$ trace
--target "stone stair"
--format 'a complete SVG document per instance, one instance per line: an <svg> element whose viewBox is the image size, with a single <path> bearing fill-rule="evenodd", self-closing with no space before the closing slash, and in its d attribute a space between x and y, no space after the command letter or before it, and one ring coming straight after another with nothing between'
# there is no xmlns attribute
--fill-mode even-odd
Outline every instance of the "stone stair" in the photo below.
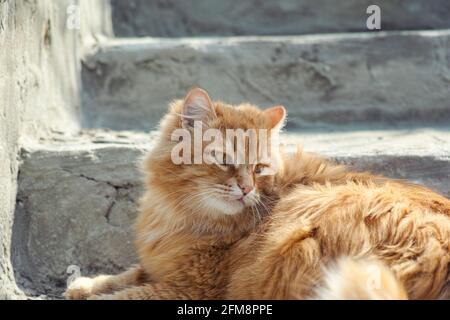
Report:
<svg viewBox="0 0 450 320"><path fill-rule="evenodd" d="M410 1L403 6L386 2L386 32L364 32L366 1L347 1L343 8L323 1L303 1L297 6L294 1L281 1L274 5L258 5L261 1L252 0L231 9L223 2L214 10L204 1L159 1L113 1L115 31L124 38L109 39L91 48L83 59L82 78L84 87L82 113L84 130L78 135L56 133L50 138L26 144L22 151L16 213L13 229L13 262L17 280L30 295L43 294L57 298L65 286L69 264L79 266L83 275L101 272L118 272L135 262L131 226L136 213L136 202L143 190L138 165L145 152L151 148L157 134L154 130L171 99L182 97L193 84L206 88L213 98L235 103L249 101L264 107L284 103L289 115L287 131L282 140L290 149L301 143L306 151L318 153L359 170L368 170L395 178L406 179L423 184L450 197L450 28L450 9L448 1ZM200 23L198 12L209 13ZM221 12L227 13L218 20L211 18ZM179 22L174 17L183 15Z"/></svg>
<svg viewBox="0 0 450 320"><path fill-rule="evenodd" d="M91 128L109 128L121 130L148 130L154 128L166 110L168 102L175 98L183 97L194 83L208 90L212 97L232 103L249 101L262 106L282 104L287 108L289 116L289 126L293 128L315 128L319 125L345 125L359 123L365 126L450 123L450 30L434 31L393 32L264 37L248 37L159 39L149 38L115 39L100 45L83 60L83 80L85 85L84 104L84 126Z"/></svg>
<svg viewBox="0 0 450 320"><path fill-rule="evenodd" d="M327 0L282 0L272 1L250 0L243 1L239 0L220 1L216 0L159 0L155 1L141 0L112 0L113 6L113 25L116 36L123 37L147 36L154 37L182 37L215 36L254 35L291 35L325 33L366 31L366 9L373 4L377 4L382 10L382 29L387 30L410 30L445 29L450 27L449 13L450 9L450 3L446 0L376 0L347 0L343 1Z"/></svg>

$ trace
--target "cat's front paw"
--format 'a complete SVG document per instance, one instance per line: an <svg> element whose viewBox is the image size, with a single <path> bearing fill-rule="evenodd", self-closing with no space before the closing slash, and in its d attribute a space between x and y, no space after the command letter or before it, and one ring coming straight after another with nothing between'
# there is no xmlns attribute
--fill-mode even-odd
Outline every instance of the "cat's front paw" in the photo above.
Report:
<svg viewBox="0 0 450 320"><path fill-rule="evenodd" d="M90 278L84 277L80 277L75 280L69 285L64 294L65 298L69 300L85 300L93 294L94 280Z"/></svg>

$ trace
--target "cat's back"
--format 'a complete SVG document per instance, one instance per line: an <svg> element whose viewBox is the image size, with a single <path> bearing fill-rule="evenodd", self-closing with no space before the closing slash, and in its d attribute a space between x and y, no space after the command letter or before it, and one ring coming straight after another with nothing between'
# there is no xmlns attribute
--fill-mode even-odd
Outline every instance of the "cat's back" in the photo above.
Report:
<svg viewBox="0 0 450 320"><path fill-rule="evenodd" d="M279 239L279 234L289 234L288 229L309 229L314 230L314 235L324 242L324 246L330 246L329 250L339 250L339 244L346 240L359 245L386 243L399 245L413 236L423 235L423 241L427 241L431 238L441 239L442 245L449 250L450 232L450 200L426 188L416 185L387 179L381 183L369 181L359 182L350 181L337 185L329 183L306 186L297 186L289 194L282 198L274 210L268 233ZM413 241L417 246L418 239Z"/></svg>
<svg viewBox="0 0 450 320"><path fill-rule="evenodd" d="M437 297L447 277L450 254L450 200L421 186L388 179L383 181L366 179L362 182L349 181L344 183L335 184L329 183L295 187L290 193L283 197L275 208L265 236L265 242L261 260L267 259L268 265L273 264L270 259L278 258L298 260L300 255L305 263L315 270L341 256L364 257L375 257L393 269L406 286L411 298L422 298Z"/></svg>
<svg viewBox="0 0 450 320"><path fill-rule="evenodd" d="M273 222L290 220L312 221L336 219L348 219L369 222L385 217L392 217L393 212L397 214L399 218L414 218L418 219L431 216L440 217L446 221L450 221L450 200L443 196L427 188L414 184L396 180L385 179L381 180L377 178L373 180L355 181L349 179L343 183L314 183L310 185L298 185L280 199L272 214Z"/></svg>

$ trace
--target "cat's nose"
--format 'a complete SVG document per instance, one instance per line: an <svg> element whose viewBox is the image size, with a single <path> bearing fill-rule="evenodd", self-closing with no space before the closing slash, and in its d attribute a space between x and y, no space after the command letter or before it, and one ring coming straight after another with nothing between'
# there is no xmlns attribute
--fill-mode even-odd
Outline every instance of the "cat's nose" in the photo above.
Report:
<svg viewBox="0 0 450 320"><path fill-rule="evenodd" d="M245 195L249 194L254 188L253 186L239 184L239 186L243 193Z"/></svg>

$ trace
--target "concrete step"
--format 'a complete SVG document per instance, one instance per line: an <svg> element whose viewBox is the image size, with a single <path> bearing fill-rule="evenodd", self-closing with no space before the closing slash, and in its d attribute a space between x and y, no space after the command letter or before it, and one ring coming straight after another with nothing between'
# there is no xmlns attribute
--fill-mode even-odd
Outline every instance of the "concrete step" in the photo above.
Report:
<svg viewBox="0 0 450 320"><path fill-rule="evenodd" d="M29 295L40 293L52 297L61 293L69 276L66 272L69 265L80 266L83 276L100 272L117 272L135 262L131 226L136 214L136 202L142 192L141 177L136 165L155 140L156 133L115 132L90 131L76 137L56 136L49 140L26 146L22 152L22 164L20 168L17 207L13 231L13 261L17 282L29 289ZM406 179L423 184L450 197L450 130L417 129L413 130L337 132L304 132L285 134L282 140L290 149L300 142L306 151L316 152L361 170L369 170L396 178Z"/></svg>
<svg viewBox="0 0 450 320"><path fill-rule="evenodd" d="M189 36L272 35L294 35L310 33L365 31L367 16L366 12L369 5L376 4L381 8L381 25L384 30L412 30L434 28L450 28L450 2L446 0L395 0L347 0L343 1L325 0L285 0L271 1L249 0L244 1L236 0L232 1L212 0L161 0L157 1L139 0L124 1L120 0L112 0L113 10L113 24L116 35L125 37L142 36L172 37Z"/></svg>
<svg viewBox="0 0 450 320"><path fill-rule="evenodd" d="M310 36L215 38L193 39L159 39L151 38L111 40L101 45L85 57L83 65L84 101L84 125L88 128L110 128L120 130L148 130L154 128L172 99L183 97L192 86L198 85L207 89L213 98L235 103L251 102L264 107L283 103L289 111L289 125L294 128L333 124L344 126L349 124L398 126L410 123L450 124L450 30L433 31L364 33Z"/></svg>

